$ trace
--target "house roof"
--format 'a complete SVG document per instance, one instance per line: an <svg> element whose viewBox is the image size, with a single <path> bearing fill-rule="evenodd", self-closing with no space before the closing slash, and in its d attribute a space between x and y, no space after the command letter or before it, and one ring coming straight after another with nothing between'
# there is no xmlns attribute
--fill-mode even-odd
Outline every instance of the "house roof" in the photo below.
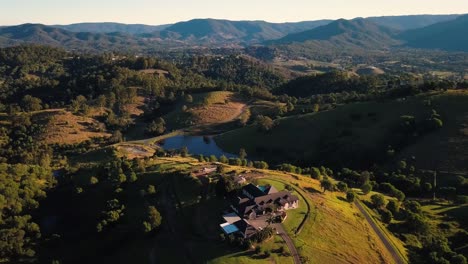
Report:
<svg viewBox="0 0 468 264"><path fill-rule="evenodd" d="M270 185L266 187L264 191L267 195L268 194L277 193L278 191L276 188Z"/></svg>
<svg viewBox="0 0 468 264"><path fill-rule="evenodd" d="M223 215L224 220L228 223L232 224L242 219L235 213L228 213L230 214Z"/></svg>
<svg viewBox="0 0 468 264"><path fill-rule="evenodd" d="M298 200L298 197L293 195L288 191L280 191L282 192L278 192L270 194L255 198L254 200L255 204L272 203L272 202L279 203L283 206L286 202L294 202ZM279 202L283 200L283 204Z"/></svg>
<svg viewBox="0 0 468 264"><path fill-rule="evenodd" d="M244 238L247 238L255 234L257 231L247 220L243 219L234 223L234 224L238 229L244 236Z"/></svg>
<svg viewBox="0 0 468 264"><path fill-rule="evenodd" d="M256 186L255 185L250 183L250 184L247 185L243 187L243 191L244 191L248 193L252 196L255 197L259 197L265 195L265 193Z"/></svg>

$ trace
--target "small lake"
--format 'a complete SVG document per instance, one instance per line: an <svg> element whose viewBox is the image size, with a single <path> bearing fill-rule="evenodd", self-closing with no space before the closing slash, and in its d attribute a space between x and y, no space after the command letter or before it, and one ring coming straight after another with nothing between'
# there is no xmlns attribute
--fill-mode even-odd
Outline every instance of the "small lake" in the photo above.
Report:
<svg viewBox="0 0 468 264"><path fill-rule="evenodd" d="M201 155L207 156L214 155L219 158L220 156L224 155L229 158L236 158L237 155L225 152L219 147L217 145L212 136L189 136L181 135L165 139L158 144L166 150L173 149L180 149L186 146L190 154L198 155L203 154Z"/></svg>

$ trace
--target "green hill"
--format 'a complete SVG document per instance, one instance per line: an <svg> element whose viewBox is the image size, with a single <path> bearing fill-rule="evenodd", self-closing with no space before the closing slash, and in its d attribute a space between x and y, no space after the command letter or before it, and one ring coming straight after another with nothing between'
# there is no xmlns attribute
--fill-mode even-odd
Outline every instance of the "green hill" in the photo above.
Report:
<svg viewBox="0 0 468 264"><path fill-rule="evenodd" d="M271 23L263 21L234 21L218 19L193 19L193 20L177 23L160 32L155 33L155 36L159 36L163 38L174 38L182 40L207 43L218 42L243 42L252 43L284 37L285 35L311 29L332 22L328 20L306 21L294 23Z"/></svg>
<svg viewBox="0 0 468 264"><path fill-rule="evenodd" d="M422 28L403 32L400 37L406 41L408 46L419 48L434 49L439 49L453 51L461 51L468 52L468 15L463 15L454 20L439 23Z"/></svg>
<svg viewBox="0 0 468 264"><path fill-rule="evenodd" d="M398 41L393 38L397 31L374 23L362 18L358 18L351 20L339 19L329 24L315 28L310 30L289 35L281 39L269 43L276 44L298 43L309 42L313 42L310 44L323 45L331 45L336 46L363 48L371 48L380 49L398 44Z"/></svg>
<svg viewBox="0 0 468 264"><path fill-rule="evenodd" d="M267 133L260 131L256 125L250 126L222 134L216 138L217 143L226 151L236 153L240 147L244 147L252 158L263 159L276 162L289 161L308 166L312 165L347 166L358 168L367 168L378 162L384 162L388 160L387 151L389 145L395 145L402 142L401 136L396 132L401 124L401 116L406 115L414 116L416 120L424 121L434 108L440 114L444 124L442 128L428 134L415 136L405 143L402 154L406 156L415 155L419 168L447 170L448 171L468 171L467 156L468 142L467 138L468 114L468 93L460 91L449 91L441 94L428 94L402 100L395 100L383 102L371 102L350 104L328 111L279 119L275 127Z"/></svg>

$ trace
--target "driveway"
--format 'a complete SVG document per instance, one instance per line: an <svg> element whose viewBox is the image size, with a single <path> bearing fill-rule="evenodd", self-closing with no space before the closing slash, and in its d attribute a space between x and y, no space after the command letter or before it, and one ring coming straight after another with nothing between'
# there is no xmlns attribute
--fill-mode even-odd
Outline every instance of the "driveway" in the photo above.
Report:
<svg viewBox="0 0 468 264"><path fill-rule="evenodd" d="M391 255L395 262L395 263L400 264L405 264L406 262L400 255L396 250L395 248L389 240L387 236L382 231L371 218L371 217L368 213L362 206L362 205L359 201L355 201L355 204L360 212L362 213L374 231L378 236Z"/></svg>
<svg viewBox="0 0 468 264"><path fill-rule="evenodd" d="M278 223L274 223L276 224L272 224L272 225L285 242L288 247L292 257L293 257L294 261L295 264L301 264L301 261L298 253L294 243L288 234L285 230L282 224Z"/></svg>

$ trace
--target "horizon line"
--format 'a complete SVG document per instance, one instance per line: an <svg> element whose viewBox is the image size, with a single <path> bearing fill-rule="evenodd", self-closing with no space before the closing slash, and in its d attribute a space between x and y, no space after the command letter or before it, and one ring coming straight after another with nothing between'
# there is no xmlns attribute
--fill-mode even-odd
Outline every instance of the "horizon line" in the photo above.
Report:
<svg viewBox="0 0 468 264"><path fill-rule="evenodd" d="M172 23L153 24L137 23L131 23L112 21L88 21L65 23L56 23L52 24L37 22L28 22L16 24L4 24L0 25L2 27L16 26L28 24L38 24L48 26L65 26L79 24L103 24L107 23L127 25L135 25L154 26L158 26L173 25L177 23L193 21L194 20L218 20L236 22L264 22L274 24L298 23L303 22L308 22L324 20L329 20L333 21L341 19L351 20L359 18L366 18L392 17L415 16L449 16L447 15L459 16L468 14L468 13L460 13L438 14L422 13L420 14L406 14L392 15L388 15L366 16L368 17L359 16L351 18L323 18L307 20L291 21L273 22L265 20L259 19L250 19L234 20L223 18L206 17L206 18L198 17L193 18L186 20L182 20Z"/></svg>

